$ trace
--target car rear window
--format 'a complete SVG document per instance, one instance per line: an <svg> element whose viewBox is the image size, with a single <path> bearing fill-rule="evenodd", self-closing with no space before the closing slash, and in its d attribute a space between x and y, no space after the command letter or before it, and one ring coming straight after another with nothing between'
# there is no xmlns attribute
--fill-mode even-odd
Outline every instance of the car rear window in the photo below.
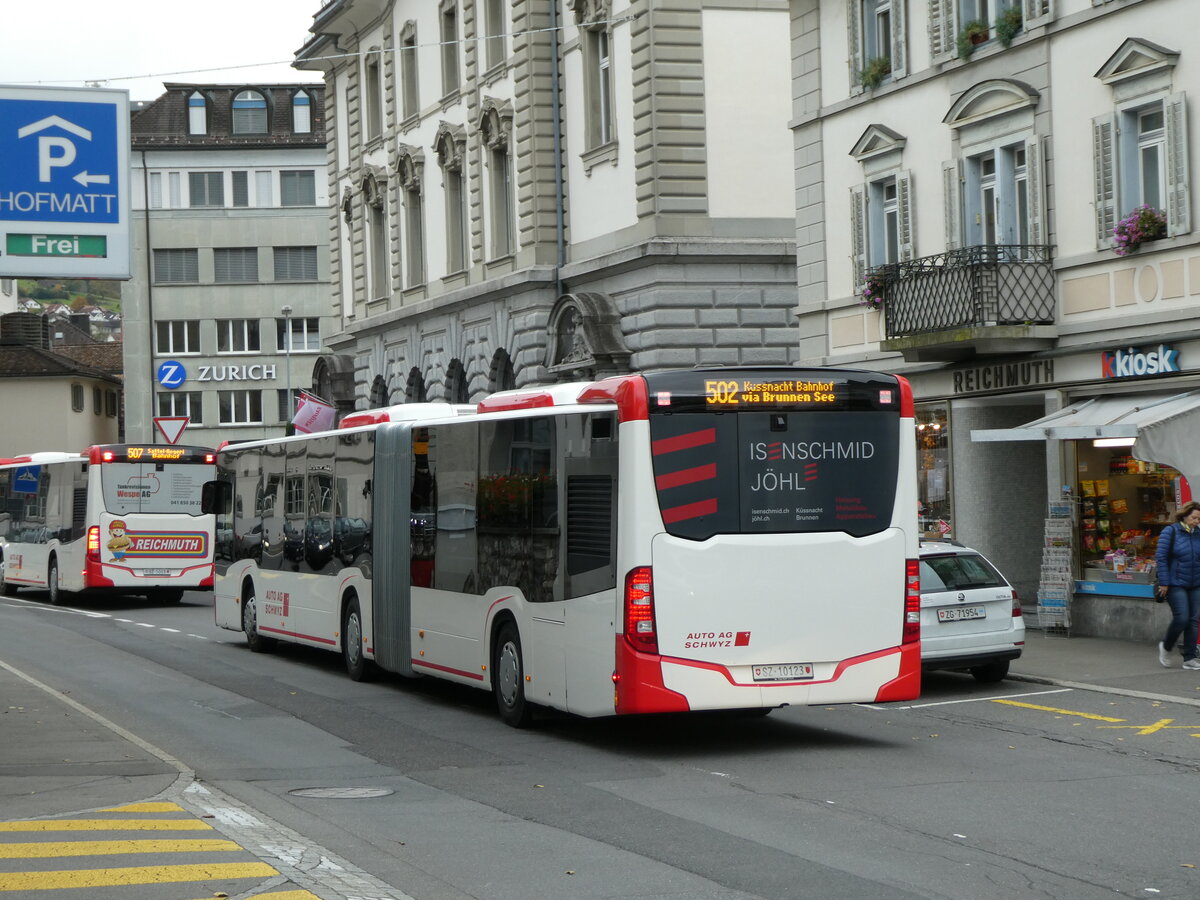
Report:
<svg viewBox="0 0 1200 900"><path fill-rule="evenodd" d="M923 557L920 562L920 588L922 592L961 590L1007 586L1007 582L993 566L980 555L971 553Z"/></svg>

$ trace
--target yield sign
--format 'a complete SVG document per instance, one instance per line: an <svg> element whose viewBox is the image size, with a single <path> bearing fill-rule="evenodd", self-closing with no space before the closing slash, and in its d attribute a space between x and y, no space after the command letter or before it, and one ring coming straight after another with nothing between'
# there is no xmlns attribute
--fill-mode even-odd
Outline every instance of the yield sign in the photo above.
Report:
<svg viewBox="0 0 1200 900"><path fill-rule="evenodd" d="M190 420L189 416L179 416L175 417L154 417L153 421L155 425L169 444L176 444Z"/></svg>

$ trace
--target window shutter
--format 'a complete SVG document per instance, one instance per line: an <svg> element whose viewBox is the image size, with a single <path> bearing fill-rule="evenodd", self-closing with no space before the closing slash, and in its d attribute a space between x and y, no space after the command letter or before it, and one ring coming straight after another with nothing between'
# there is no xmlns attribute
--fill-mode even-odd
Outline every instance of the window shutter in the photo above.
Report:
<svg viewBox="0 0 1200 900"><path fill-rule="evenodd" d="M1167 206L1168 233L1173 236L1190 232L1190 190L1188 166L1187 130L1185 96L1182 92L1167 97L1164 101L1165 140L1166 146Z"/></svg>
<svg viewBox="0 0 1200 900"><path fill-rule="evenodd" d="M907 73L906 38L907 4L900 2L893 2L892 9L891 78L896 79L904 77Z"/></svg>
<svg viewBox="0 0 1200 900"><path fill-rule="evenodd" d="M943 163L944 195L944 215L946 250L959 249L962 244L961 207L961 194L962 172L961 161L953 160Z"/></svg>
<svg viewBox="0 0 1200 900"><path fill-rule="evenodd" d="M1045 204L1044 171L1041 139L1035 136L1027 139L1025 146L1026 172L1029 208L1029 240L1032 245L1043 245L1048 243Z"/></svg>
<svg viewBox="0 0 1200 900"><path fill-rule="evenodd" d="M864 186L855 186L850 188L852 209L851 214L852 226L853 283L852 291L857 292L865 276L867 243L866 226L866 191Z"/></svg>
<svg viewBox="0 0 1200 900"><path fill-rule="evenodd" d="M908 169L896 175L898 221L899 261L911 260L915 258L912 228L912 173Z"/></svg>
<svg viewBox="0 0 1200 900"><path fill-rule="evenodd" d="M1054 18L1053 0L1023 0L1023 8L1022 12L1023 22L1023 28L1026 30L1046 24Z"/></svg>
<svg viewBox="0 0 1200 900"><path fill-rule="evenodd" d="M1094 184L1097 247L1102 250L1110 245L1116 220L1116 204L1114 170L1114 147L1115 124L1111 114L1093 118Z"/></svg>
<svg viewBox="0 0 1200 900"><path fill-rule="evenodd" d="M847 18L849 53L849 75L850 95L854 96L863 92L864 88L861 81L861 71L865 66L860 19L862 8L862 0L852 0L847 5Z"/></svg>
<svg viewBox="0 0 1200 900"><path fill-rule="evenodd" d="M941 62L957 53L956 42L956 26L957 12L955 0L929 0L929 16L930 50L934 62Z"/></svg>

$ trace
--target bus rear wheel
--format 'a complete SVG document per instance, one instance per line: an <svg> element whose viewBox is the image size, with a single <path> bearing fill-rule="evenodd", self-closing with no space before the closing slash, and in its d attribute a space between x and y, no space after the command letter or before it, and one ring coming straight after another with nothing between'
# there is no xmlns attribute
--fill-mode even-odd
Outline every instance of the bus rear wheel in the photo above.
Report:
<svg viewBox="0 0 1200 900"><path fill-rule="evenodd" d="M352 598L347 604L343 615L342 632L342 644L343 656L347 672L354 681L370 680L371 664L365 657L363 649L363 631L360 607L357 600Z"/></svg>
<svg viewBox="0 0 1200 900"><path fill-rule="evenodd" d="M492 661L492 686L500 716L506 724L519 728L527 727L532 721L532 709L526 698L524 686L523 660L519 633L515 624L510 621L504 623L498 631L493 648Z"/></svg>
<svg viewBox="0 0 1200 900"><path fill-rule="evenodd" d="M249 649L253 652L259 653L268 651L274 643L272 639L262 636L257 628L257 611L256 600L253 587L249 585L243 592L242 605L242 624Z"/></svg>
<svg viewBox="0 0 1200 900"><path fill-rule="evenodd" d="M68 598L68 594L61 589L59 578L59 569L56 557L51 559L48 566L47 581L48 599L51 604L56 606L64 604Z"/></svg>

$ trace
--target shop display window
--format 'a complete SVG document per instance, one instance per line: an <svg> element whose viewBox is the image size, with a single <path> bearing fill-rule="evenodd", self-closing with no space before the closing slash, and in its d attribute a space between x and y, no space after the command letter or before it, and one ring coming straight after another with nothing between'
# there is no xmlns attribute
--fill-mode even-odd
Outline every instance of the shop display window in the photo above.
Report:
<svg viewBox="0 0 1200 900"><path fill-rule="evenodd" d="M1083 580L1152 585L1155 581L1155 557L1158 535L1170 521L1180 502L1181 480L1179 472L1169 466L1133 459L1127 447L1095 447L1087 440L1076 443L1077 472L1076 495L1079 506L1079 548Z"/></svg>
<svg viewBox="0 0 1200 900"><path fill-rule="evenodd" d="M916 411L917 461L920 530L926 537L953 536L949 450L948 406L944 403L918 404Z"/></svg>

